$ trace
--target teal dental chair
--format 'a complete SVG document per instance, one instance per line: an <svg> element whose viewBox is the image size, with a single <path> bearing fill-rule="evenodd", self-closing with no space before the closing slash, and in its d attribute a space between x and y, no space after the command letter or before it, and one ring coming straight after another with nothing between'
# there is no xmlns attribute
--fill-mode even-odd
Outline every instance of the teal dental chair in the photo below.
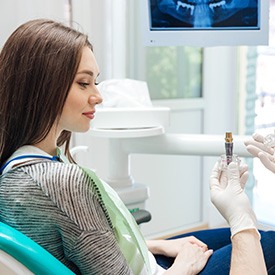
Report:
<svg viewBox="0 0 275 275"><path fill-rule="evenodd" d="M0 274L9 275L29 275L33 274L42 275L73 275L74 273L51 254L35 242L25 235L4 223L0 222ZM150 213L145 210L134 210L132 213L138 224L150 221L151 217Z"/></svg>
<svg viewBox="0 0 275 275"><path fill-rule="evenodd" d="M74 273L52 255L39 245L23 234L11 227L1 222L0 223L0 274L11 275L27 275L31 274L46 275L54 274L55 275L73 275Z"/></svg>

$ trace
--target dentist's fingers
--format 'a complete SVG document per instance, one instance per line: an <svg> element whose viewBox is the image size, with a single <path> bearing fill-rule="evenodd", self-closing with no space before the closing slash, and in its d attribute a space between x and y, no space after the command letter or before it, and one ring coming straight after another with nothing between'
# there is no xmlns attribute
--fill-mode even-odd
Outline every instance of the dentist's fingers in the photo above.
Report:
<svg viewBox="0 0 275 275"><path fill-rule="evenodd" d="M240 162L239 167L240 176L247 171L248 171L248 165L245 163L241 163Z"/></svg>
<svg viewBox="0 0 275 275"><path fill-rule="evenodd" d="M275 160L274 156L261 152L258 155L259 158L263 165L269 170L274 173L275 173Z"/></svg>
<svg viewBox="0 0 275 275"><path fill-rule="evenodd" d="M251 144L247 145L246 146L246 150L254 157L258 157L259 153L264 152L269 153L267 154L273 155L274 153L274 149L261 143L260 143L256 145Z"/></svg>
<svg viewBox="0 0 275 275"><path fill-rule="evenodd" d="M258 133L254 133L252 136L254 140L259 142L262 143L264 142L264 136L262 136L262 135Z"/></svg>
<svg viewBox="0 0 275 275"><path fill-rule="evenodd" d="M220 184L219 180L220 178L221 172L219 168L219 164L220 163L216 162L212 170L210 177L210 183L209 181L210 186L210 190L214 189L218 189L220 188Z"/></svg>
<svg viewBox="0 0 275 275"><path fill-rule="evenodd" d="M247 171L243 173L240 178L240 184L242 189L246 188L245 187L245 183L246 184L249 177L249 175L248 171Z"/></svg>
<svg viewBox="0 0 275 275"><path fill-rule="evenodd" d="M237 164L233 162L232 162L228 165L227 169L228 173L228 178L229 184L239 184L239 180L240 176L239 168Z"/></svg>
<svg viewBox="0 0 275 275"><path fill-rule="evenodd" d="M245 163L241 163L239 166L240 180L240 184L242 189L244 189L244 188L249 176L248 169L248 165Z"/></svg>
<svg viewBox="0 0 275 275"><path fill-rule="evenodd" d="M255 132L252 136L252 139L251 139L244 141L244 143L249 153L256 157L258 156L259 152L264 151L268 153L273 155L274 153L274 149L269 146L266 146L264 143L264 139L265 137L260 134L256 133Z"/></svg>

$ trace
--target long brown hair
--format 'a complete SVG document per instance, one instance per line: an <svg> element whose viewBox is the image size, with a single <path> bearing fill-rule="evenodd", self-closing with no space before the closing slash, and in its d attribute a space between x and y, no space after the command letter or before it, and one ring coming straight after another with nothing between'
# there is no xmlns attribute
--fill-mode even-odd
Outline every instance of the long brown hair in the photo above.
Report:
<svg viewBox="0 0 275 275"><path fill-rule="evenodd" d="M81 54L83 47L88 46L93 49L86 35L80 32L55 21L46 19L38 19L29 21L17 28L7 40L0 53L0 166L11 156L11 154L21 146L35 144L44 139L49 132L55 121L60 118L61 113L70 88L72 84L81 58ZM58 139L58 146L65 145L65 153L72 162L73 160L69 152L69 145L71 133L67 131L63 131Z"/></svg>

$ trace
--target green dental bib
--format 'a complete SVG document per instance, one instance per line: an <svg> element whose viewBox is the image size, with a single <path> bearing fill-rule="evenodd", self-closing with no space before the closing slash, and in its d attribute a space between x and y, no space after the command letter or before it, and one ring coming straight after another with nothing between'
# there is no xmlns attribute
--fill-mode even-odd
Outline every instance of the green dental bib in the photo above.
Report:
<svg viewBox="0 0 275 275"><path fill-rule="evenodd" d="M94 172L89 169L81 167L84 172L88 175L95 184L99 190L101 195L102 200L105 206L110 217L117 240L120 248L125 258L131 269L135 275L141 274L141 272L145 267L147 274L151 274L151 270L148 255L148 250L147 246L138 226L135 221L132 215L121 200L118 195L110 186L99 179Z"/></svg>

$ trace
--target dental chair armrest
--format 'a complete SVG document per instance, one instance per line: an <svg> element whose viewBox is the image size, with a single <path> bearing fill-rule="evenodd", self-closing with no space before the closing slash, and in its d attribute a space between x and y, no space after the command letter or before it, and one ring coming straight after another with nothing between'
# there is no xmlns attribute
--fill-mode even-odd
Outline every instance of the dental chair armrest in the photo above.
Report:
<svg viewBox="0 0 275 275"><path fill-rule="evenodd" d="M151 215L149 211L145 210L139 210L141 209L137 210L136 210L132 212L132 216L133 214L135 221L136 219L137 224L146 223L144 222L149 222L151 219Z"/></svg>

